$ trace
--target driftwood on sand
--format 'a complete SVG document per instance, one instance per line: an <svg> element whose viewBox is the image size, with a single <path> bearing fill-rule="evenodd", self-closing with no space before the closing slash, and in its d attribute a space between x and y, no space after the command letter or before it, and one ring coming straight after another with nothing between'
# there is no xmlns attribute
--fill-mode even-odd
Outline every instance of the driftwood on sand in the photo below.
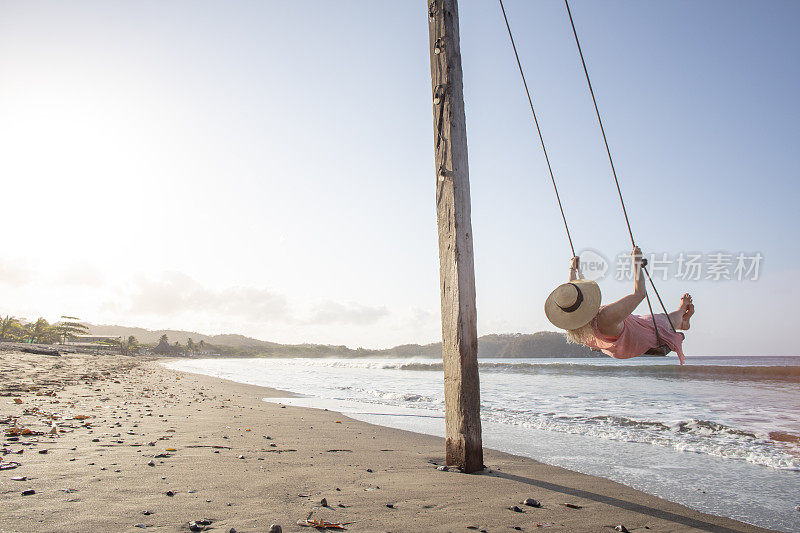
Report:
<svg viewBox="0 0 800 533"><path fill-rule="evenodd" d="M27 353L40 355L59 356L61 355L59 351L54 349L26 347L20 349L21 351Z"/></svg>

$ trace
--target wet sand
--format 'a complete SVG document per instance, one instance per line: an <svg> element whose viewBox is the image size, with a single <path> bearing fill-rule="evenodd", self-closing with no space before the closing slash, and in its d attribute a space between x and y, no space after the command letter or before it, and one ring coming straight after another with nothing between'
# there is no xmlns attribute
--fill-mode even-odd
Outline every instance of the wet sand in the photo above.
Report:
<svg viewBox="0 0 800 533"><path fill-rule="evenodd" d="M100 355L68 354L56 357L20 353L0 346L0 459L0 532L51 531L187 531L191 530L264 532L277 523L286 531L313 531L297 524L308 519L340 523L349 531L612 531L621 524L629 531L684 531L751 532L768 530L691 510L605 479L584 475L508 454L485 450L486 471L476 476L438 470L444 459L443 439L363 423L334 412L276 405L261 398L287 395L279 391L165 369L153 359ZM540 501L540 508L521 504L527 497ZM17 468L1 469L18 462Z"/></svg>

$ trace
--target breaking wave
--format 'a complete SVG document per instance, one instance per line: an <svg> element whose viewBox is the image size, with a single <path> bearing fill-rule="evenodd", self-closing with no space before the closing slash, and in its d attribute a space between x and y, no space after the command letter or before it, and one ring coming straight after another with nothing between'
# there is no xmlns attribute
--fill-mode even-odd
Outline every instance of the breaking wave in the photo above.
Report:
<svg viewBox="0 0 800 533"><path fill-rule="evenodd" d="M691 419L674 422L641 420L615 416L573 416L530 413L496 410L483 410L483 420L542 430L562 432L612 440L641 443L669 447L679 451L705 454L730 459L736 459L781 470L800 471L800 447L782 445L770 434L759 435L754 432L745 431L712 421ZM800 436L790 435L796 440Z"/></svg>
<svg viewBox="0 0 800 533"><path fill-rule="evenodd" d="M774 358L774 366L754 366L748 361L739 361L739 367L708 364L682 366L659 361L642 362L539 360L479 360L482 380L481 416L486 421L533 429L560 432L605 439L646 444L744 461L781 470L800 471L800 436L793 412L800 373L800 366L787 366L784 358ZM302 395L409 408L419 411L443 412L442 363L431 359L295 359L275 359L187 361L171 365L206 373L225 378L280 388ZM622 388L608 386L608 377L628 378Z"/></svg>
<svg viewBox="0 0 800 533"><path fill-rule="evenodd" d="M616 377L644 377L674 379L717 380L757 380L782 381L800 383L800 366L752 366L704 365L692 364L680 366L676 363L664 364L598 364L579 362L550 362L546 359L532 363L530 359L518 362L506 360L496 361L481 359L479 363L479 369L484 372L499 372L525 374L559 374L581 376L594 375ZM292 359L292 365L340 368L354 368L417 371L443 371L442 362L427 360L311 359Z"/></svg>
<svg viewBox="0 0 800 533"><path fill-rule="evenodd" d="M630 376L675 379L686 379L767 380L800 382L800 366L733 366L711 365L639 365L619 366L576 363L561 363L497 362L479 361L480 371L534 374L556 374L608 376L621 377ZM383 363L381 368L415 371L443 371L443 364L436 362L399 362L397 363Z"/></svg>

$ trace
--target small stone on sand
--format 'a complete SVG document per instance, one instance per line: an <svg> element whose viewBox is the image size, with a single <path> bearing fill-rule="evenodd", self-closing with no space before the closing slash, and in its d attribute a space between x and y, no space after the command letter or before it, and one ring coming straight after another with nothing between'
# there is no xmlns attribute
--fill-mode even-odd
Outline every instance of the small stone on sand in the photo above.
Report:
<svg viewBox="0 0 800 533"><path fill-rule="evenodd" d="M213 522L208 519L200 519L202 520L193 521L189 522L188 526L189 530L194 532L205 531L209 528L205 527L209 525Z"/></svg>
<svg viewBox="0 0 800 533"><path fill-rule="evenodd" d="M620 524L614 527L615 530L622 533L629 533L629 531L625 526Z"/></svg>
<svg viewBox="0 0 800 533"><path fill-rule="evenodd" d="M280 525L276 524L272 524L269 529L267 533L282 533L282 528Z"/></svg>
<svg viewBox="0 0 800 533"><path fill-rule="evenodd" d="M27 490L22 491L21 495L24 496L32 495L36 493L35 490L31 489L27 489Z"/></svg>
<svg viewBox="0 0 800 533"><path fill-rule="evenodd" d="M525 505L538 508L541 507L541 503L539 501L532 498L527 498L521 503Z"/></svg>

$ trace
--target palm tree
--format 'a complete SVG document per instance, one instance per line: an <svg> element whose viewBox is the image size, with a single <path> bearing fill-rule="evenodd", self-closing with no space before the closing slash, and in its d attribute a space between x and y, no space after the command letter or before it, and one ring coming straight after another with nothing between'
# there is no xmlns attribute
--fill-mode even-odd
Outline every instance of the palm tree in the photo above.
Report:
<svg viewBox="0 0 800 533"><path fill-rule="evenodd" d="M56 323L53 328L57 333L62 343L67 342L72 337L79 335L84 335L88 333L89 327L79 322L80 319L76 317L65 316L61 316L62 320Z"/></svg>
<svg viewBox="0 0 800 533"><path fill-rule="evenodd" d="M23 326L24 334L24 338L30 339L32 343L43 342L48 342L58 335L54 335L54 331L46 319L41 317L35 322L26 324Z"/></svg>
<svg viewBox="0 0 800 533"><path fill-rule="evenodd" d="M16 338L16 334L22 330L21 324L17 318L8 315L4 318L0 317L0 340L6 339L7 337L12 339Z"/></svg>
<svg viewBox="0 0 800 533"><path fill-rule="evenodd" d="M123 354L130 355L136 352L139 348L139 344L137 340L134 336L129 336L126 341L121 342L120 346Z"/></svg>

